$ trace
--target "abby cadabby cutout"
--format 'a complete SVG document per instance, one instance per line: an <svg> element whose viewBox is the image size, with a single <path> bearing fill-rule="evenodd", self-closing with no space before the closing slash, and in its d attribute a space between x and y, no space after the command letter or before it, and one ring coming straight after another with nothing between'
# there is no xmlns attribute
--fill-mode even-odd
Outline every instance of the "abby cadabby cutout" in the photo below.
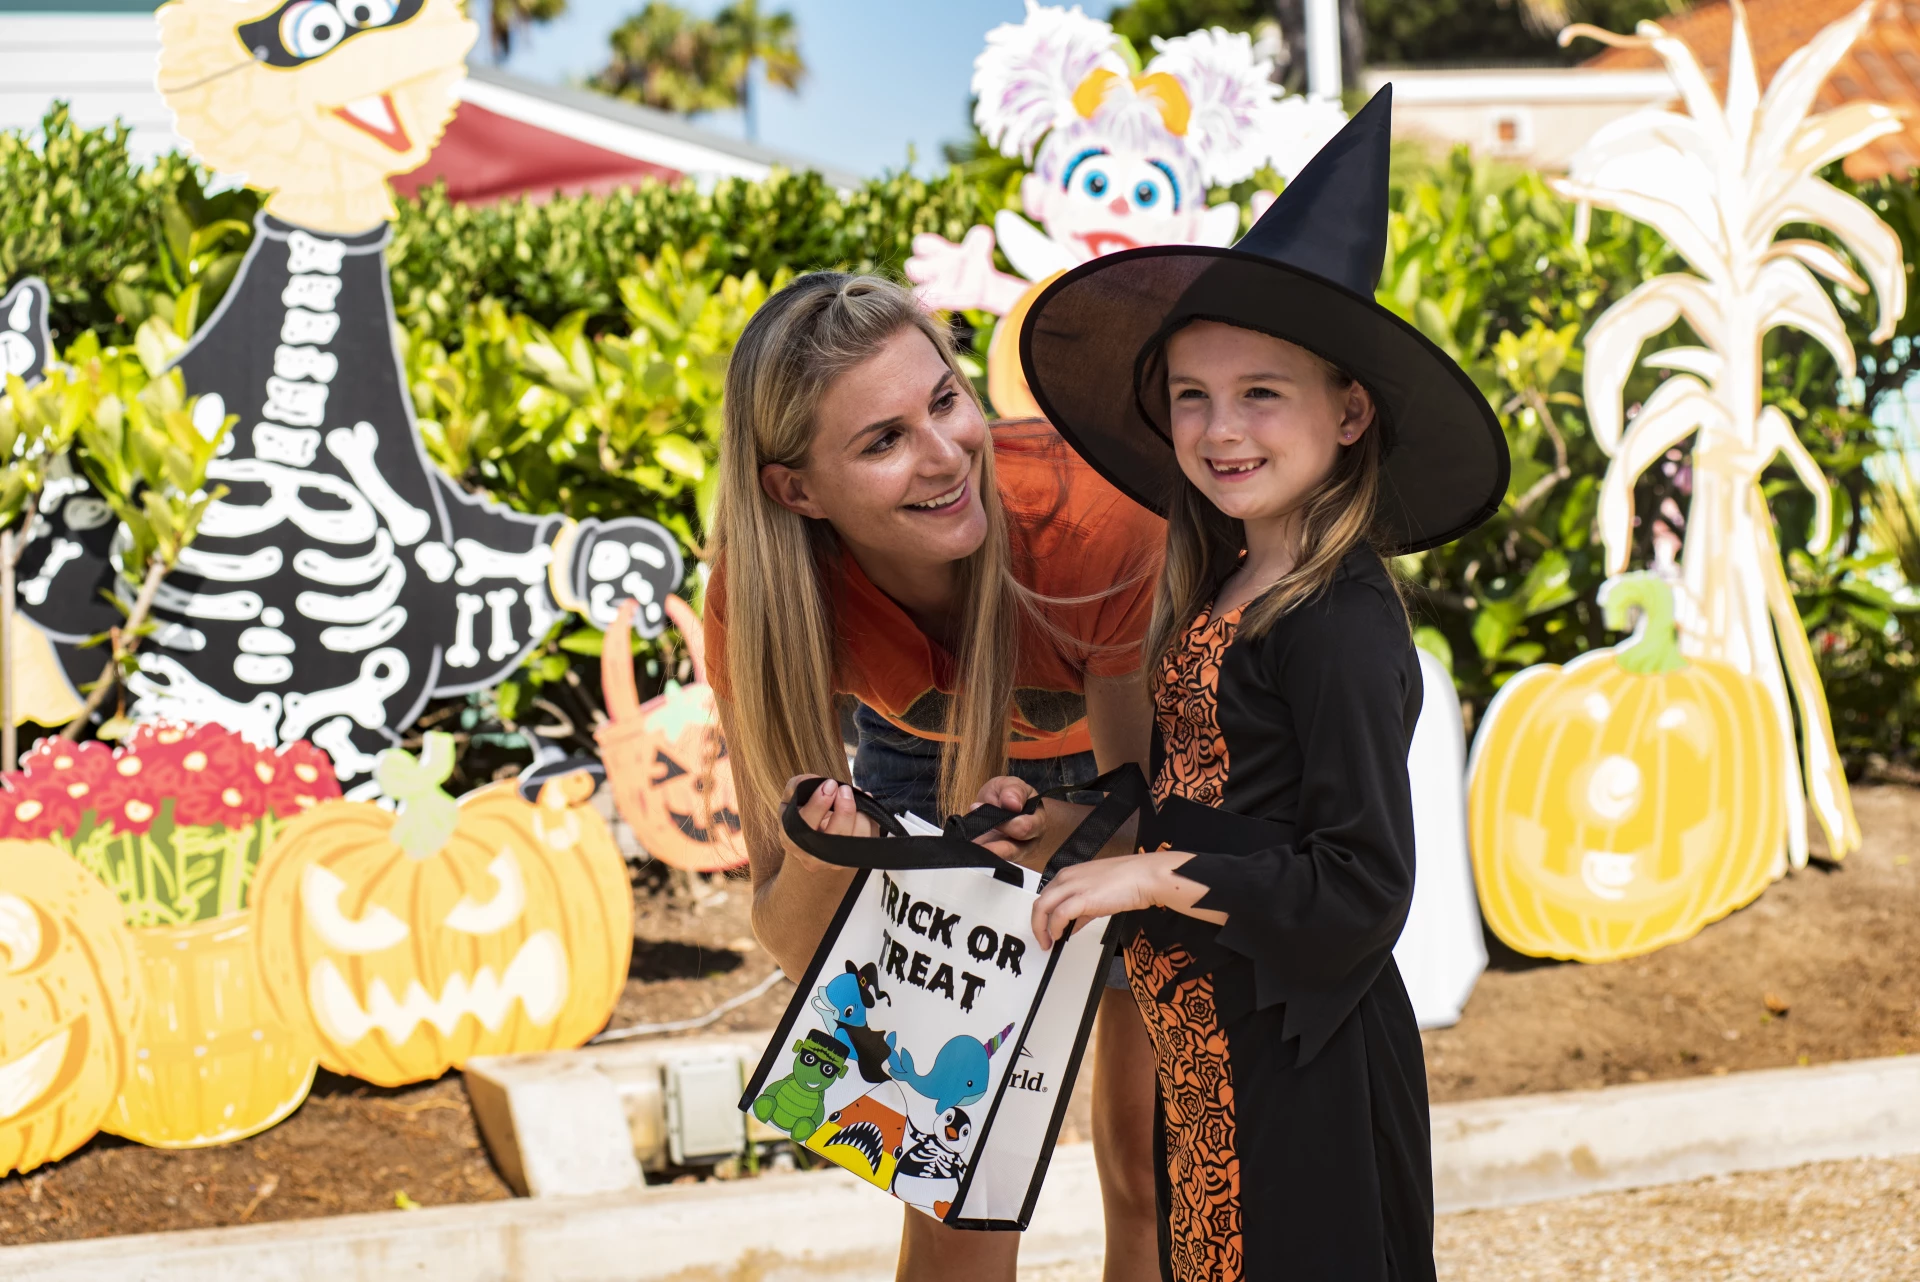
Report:
<svg viewBox="0 0 1920 1282"><path fill-rule="evenodd" d="M1213 28L1153 42L1154 57L1143 66L1129 41L1078 8L1042 7L1028 0L1025 21L992 29L974 67L975 120L992 146L1033 166L1019 188L1024 214L1003 209L991 227L975 225L958 245L932 233L916 236L905 270L923 304L936 310L980 310L1002 317L989 352L988 389L995 409L1003 418L1039 414L1018 366L1017 335L1027 304L1055 275L1100 254L1158 243L1229 244L1240 228L1238 204L1207 205L1208 188L1241 182L1266 165L1289 177L1346 119L1336 102L1285 96L1271 78L1273 67L1248 35ZM994 266L995 237L1017 275L1003 273Z"/></svg>

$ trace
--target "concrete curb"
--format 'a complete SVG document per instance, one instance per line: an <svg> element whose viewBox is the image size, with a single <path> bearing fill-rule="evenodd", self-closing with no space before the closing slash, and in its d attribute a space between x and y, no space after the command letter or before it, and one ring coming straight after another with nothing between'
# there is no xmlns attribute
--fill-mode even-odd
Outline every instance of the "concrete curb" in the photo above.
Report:
<svg viewBox="0 0 1920 1282"><path fill-rule="evenodd" d="M552 1198L0 1249L0 1275L15 1282L385 1282L397 1279L459 1279L463 1282L705 1282L891 1278L901 1212L868 1186L837 1171L572 1198ZM1920 1057L1898 1058L1438 1106L1434 1115L1436 1198L1442 1212L1520 1203L1816 1161L1920 1152ZM1101 1249L1101 1211L1091 1151L1076 1144L1058 1150L1021 1258L1030 1264L1097 1255Z"/></svg>

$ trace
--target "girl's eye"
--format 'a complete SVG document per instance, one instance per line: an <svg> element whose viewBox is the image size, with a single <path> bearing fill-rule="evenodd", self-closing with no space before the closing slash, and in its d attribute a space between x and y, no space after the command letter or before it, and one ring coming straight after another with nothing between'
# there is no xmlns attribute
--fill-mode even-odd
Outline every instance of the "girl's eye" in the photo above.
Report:
<svg viewBox="0 0 1920 1282"><path fill-rule="evenodd" d="M1133 198L1135 205L1142 209L1147 209L1156 204L1160 197L1160 191L1158 185L1149 180L1143 180L1136 185L1133 191Z"/></svg>
<svg viewBox="0 0 1920 1282"><path fill-rule="evenodd" d="M391 20L396 10L395 0L350 0L343 6L346 18L356 27L381 26Z"/></svg>
<svg viewBox="0 0 1920 1282"><path fill-rule="evenodd" d="M1247 390L1246 396L1250 399L1277 399L1280 395L1275 389L1264 387L1254 387Z"/></svg>
<svg viewBox="0 0 1920 1282"><path fill-rule="evenodd" d="M287 10L282 16L280 24L281 42L287 53L298 59L308 59L320 56L331 50L345 34L345 21L335 5L324 0L305 0ZM360 0L362 4L373 0Z"/></svg>
<svg viewBox="0 0 1920 1282"><path fill-rule="evenodd" d="M1089 195L1096 198L1103 197L1110 185L1108 177L1103 171L1095 169L1089 172L1083 181L1083 190Z"/></svg>
<svg viewBox="0 0 1920 1282"><path fill-rule="evenodd" d="M1180 391L1175 399L1184 400L1206 400L1206 394L1198 388L1187 388Z"/></svg>

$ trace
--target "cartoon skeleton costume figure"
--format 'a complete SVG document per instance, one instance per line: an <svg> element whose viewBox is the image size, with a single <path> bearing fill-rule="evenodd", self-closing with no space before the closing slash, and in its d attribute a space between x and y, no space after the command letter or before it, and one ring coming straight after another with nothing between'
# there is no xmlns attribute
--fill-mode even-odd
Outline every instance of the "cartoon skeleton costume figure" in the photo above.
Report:
<svg viewBox="0 0 1920 1282"><path fill-rule="evenodd" d="M942 1219L958 1195L960 1181L964 1177L973 1124L965 1109L956 1105L943 1111L922 1131L909 1110L905 1142L896 1167L891 1190L898 1199Z"/></svg>
<svg viewBox="0 0 1920 1282"><path fill-rule="evenodd" d="M1075 8L1042 7L1028 0L1025 20L992 29L974 67L975 120L992 146L1033 166L1019 189L1026 216L1003 209L992 227L975 226L958 245L933 234L916 235L905 270L924 304L938 310L983 310L1003 317L989 355L989 394L1003 418L1038 414L1019 369L1015 340L1028 303L1056 275L1101 254L1160 243L1229 244L1239 232L1240 208L1231 202L1207 206L1208 187L1238 183L1268 164L1289 178L1346 120L1337 102L1285 96L1271 78L1273 66L1247 35L1214 28L1153 42L1155 56L1142 68L1131 44L1105 23ZM994 267L995 235L1018 276Z"/></svg>
<svg viewBox="0 0 1920 1282"><path fill-rule="evenodd" d="M207 513L195 543L161 589L154 613L159 622L128 685L134 717L222 722L260 745L308 738L327 750L343 782L365 774L429 698L488 687L515 669L564 607L606 627L621 599L636 597L642 633L657 634L684 567L674 538L649 521L581 522L520 514L465 493L426 458L392 335L395 322L383 253L394 211L385 178L418 167L445 127L477 28L451 0L176 0L161 7L160 88L202 159L270 191L250 251L220 307L177 361L204 432L238 418L208 476L229 490ZM115 563L117 530L76 486L53 511L22 565L22 608L55 642L68 680L76 686L98 676L101 652L77 644L119 621L102 589L132 596Z"/></svg>

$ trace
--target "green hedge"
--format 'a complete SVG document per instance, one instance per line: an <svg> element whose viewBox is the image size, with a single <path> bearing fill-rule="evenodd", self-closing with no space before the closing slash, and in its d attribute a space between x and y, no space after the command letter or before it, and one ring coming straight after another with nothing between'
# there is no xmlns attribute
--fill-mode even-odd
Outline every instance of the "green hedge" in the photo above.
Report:
<svg viewBox="0 0 1920 1282"><path fill-rule="evenodd" d="M461 207L434 190L401 205L391 262L410 381L430 450L460 480L517 506L595 515L637 511L668 523L697 551L717 441L720 378L734 338L756 302L791 273L829 266L896 272L920 230L957 238L1009 201L1005 171L976 165L931 182L896 175L841 194L812 174L720 183L710 191L651 183L613 196ZM1408 560L1423 643L1447 659L1471 711L1516 670L1609 643L1593 600L1604 569L1593 529L1596 488L1607 461L1589 436L1579 394L1579 343L1591 319L1644 278L1681 266L1651 229L1596 211L1584 242L1575 242L1573 211L1535 174L1404 151L1396 156L1393 225L1380 297L1462 361L1500 412L1515 457L1514 483L1500 516L1467 540ZM1903 387L1919 311L1906 317L1893 344L1869 345L1872 318L1858 299L1839 298L1862 360L1862 379L1845 400L1831 358L1803 335L1777 330L1767 341L1764 387L1835 481L1838 538L1820 558L1804 552L1811 500L1783 468L1767 478L1793 580L1823 671L1842 748L1851 764L1920 758L1919 616L1882 586L1897 570L1892 551L1866 552L1874 492L1865 464L1883 445L1865 410ZM119 343L149 314L186 333L210 311L244 249L257 197L243 190L205 197L198 168L176 156L142 169L129 163L120 133L75 130L59 110L47 119L45 146L0 136L0 180L35 197L0 210L0 273L48 278L63 338L86 329ZM534 715L572 722L577 747L588 745L598 635L567 623L496 700L472 699L460 718L481 737ZM1901 233L1911 263L1920 250L1920 194L1911 183L1881 183L1860 193ZM1651 561L1650 521L1668 499L1685 511L1684 475L1655 468L1639 486L1637 565ZM1644 398L1659 375L1642 369L1628 389L1628 404ZM680 657L648 651L653 678L661 679ZM992 318L970 316L983 348Z"/></svg>

